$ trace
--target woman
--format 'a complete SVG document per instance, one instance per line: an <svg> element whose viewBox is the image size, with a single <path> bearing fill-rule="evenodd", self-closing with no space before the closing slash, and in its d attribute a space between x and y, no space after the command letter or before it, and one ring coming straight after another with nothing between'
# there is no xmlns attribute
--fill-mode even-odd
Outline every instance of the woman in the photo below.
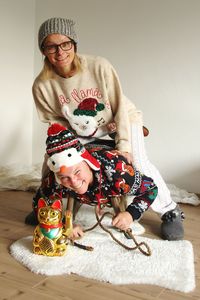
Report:
<svg viewBox="0 0 200 300"><path fill-rule="evenodd" d="M71 126L79 137L82 137L82 143L86 143L111 133L114 126L116 149L120 151L122 155L126 157L129 162L133 160L136 167L144 174L152 178L158 187L158 196L152 205L152 209L161 216L162 221L161 228L161 235L163 239L172 240L178 240L183 238L184 233L182 221L183 219L183 214L177 205L171 198L170 193L158 170L152 165L146 156L142 126L142 119L141 112L137 111L133 103L127 99L123 93L117 73L111 64L105 58L86 55L77 54L77 43L78 41L74 26L74 21L62 18L52 18L45 21L40 27L38 37L38 43L41 51L45 58L43 69L33 84L33 94L37 110L41 121L51 124L56 122L68 127Z"/></svg>

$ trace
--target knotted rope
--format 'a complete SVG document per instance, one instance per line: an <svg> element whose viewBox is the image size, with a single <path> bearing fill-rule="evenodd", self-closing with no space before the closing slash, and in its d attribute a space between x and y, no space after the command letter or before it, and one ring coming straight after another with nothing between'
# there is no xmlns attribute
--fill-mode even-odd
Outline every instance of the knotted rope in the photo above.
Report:
<svg viewBox="0 0 200 300"><path fill-rule="evenodd" d="M114 218L114 214L110 212L106 212L99 218L97 211L97 207L96 205L95 214L97 221L93 226L84 230L84 232L87 232L92 230L98 226L98 225L106 232L111 236L114 241L115 241L121 246L127 250L131 251L134 250L138 249L140 252L147 256L149 256L151 255L151 251L149 245L148 247L147 243L143 242L138 243L133 234L131 229L129 228L128 230L124 231L124 234L131 238L135 244L135 246L134 247L130 247L124 244L116 238L110 230L105 227L102 223L102 221L106 215L110 215ZM142 247L146 248L146 250L145 251Z"/></svg>

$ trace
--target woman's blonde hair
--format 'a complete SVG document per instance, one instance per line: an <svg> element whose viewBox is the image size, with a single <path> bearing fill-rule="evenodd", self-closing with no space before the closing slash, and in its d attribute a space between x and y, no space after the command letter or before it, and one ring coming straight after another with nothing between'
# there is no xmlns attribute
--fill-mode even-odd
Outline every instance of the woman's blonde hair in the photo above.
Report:
<svg viewBox="0 0 200 300"><path fill-rule="evenodd" d="M55 71L53 66L49 61L47 57L45 57L44 61L44 65L42 70L39 76L42 80L46 80L54 78L55 74ZM82 71L82 68L80 60L76 53L75 54L74 59L72 63L72 68L69 74L67 75L70 77L76 74L77 73Z"/></svg>

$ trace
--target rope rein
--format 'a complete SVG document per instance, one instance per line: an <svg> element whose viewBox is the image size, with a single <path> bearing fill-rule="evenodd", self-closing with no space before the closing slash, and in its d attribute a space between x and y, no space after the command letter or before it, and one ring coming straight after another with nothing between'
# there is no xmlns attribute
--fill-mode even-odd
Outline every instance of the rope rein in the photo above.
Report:
<svg viewBox="0 0 200 300"><path fill-rule="evenodd" d="M138 243L133 234L131 229L129 228L128 230L124 231L124 234L129 236L132 239L136 246L132 247L130 247L124 244L116 238L110 230L105 227L102 223L102 221L106 215L110 215L110 216L114 217L114 214L110 212L106 212L99 218L97 211L97 207L96 205L95 214L97 222L91 227L84 230L84 232L87 232L92 230L98 226L98 225L106 232L112 237L112 239L125 249L130 251L138 249L140 252L147 256L151 256L151 250L147 243L143 242ZM145 250L142 248L146 248Z"/></svg>

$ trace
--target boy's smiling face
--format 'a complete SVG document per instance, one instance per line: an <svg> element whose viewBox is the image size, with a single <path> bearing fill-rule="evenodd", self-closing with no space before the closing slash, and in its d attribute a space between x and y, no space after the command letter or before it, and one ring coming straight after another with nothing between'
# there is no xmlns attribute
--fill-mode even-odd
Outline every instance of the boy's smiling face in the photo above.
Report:
<svg viewBox="0 0 200 300"><path fill-rule="evenodd" d="M70 167L66 167L64 166L60 168L59 172L55 172L56 180L65 187L70 189L74 191L78 194L82 194L86 193L90 184L92 184L93 180L93 173L91 169L88 164L84 161L81 162Z"/></svg>

